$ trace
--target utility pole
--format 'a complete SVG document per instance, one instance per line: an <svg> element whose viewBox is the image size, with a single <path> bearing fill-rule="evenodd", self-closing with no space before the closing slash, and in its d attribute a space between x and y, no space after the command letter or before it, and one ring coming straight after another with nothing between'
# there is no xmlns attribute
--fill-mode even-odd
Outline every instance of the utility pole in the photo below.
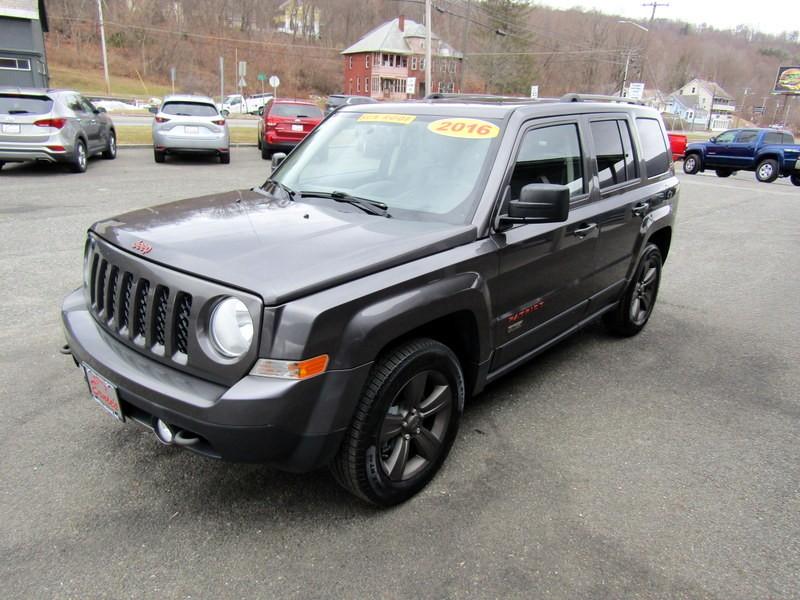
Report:
<svg viewBox="0 0 800 600"><path fill-rule="evenodd" d="M622 84L620 92L620 97L625 97L625 87L627 83L629 69L630 59L631 61L632 48L627 51L626 57L623 76Z"/></svg>
<svg viewBox="0 0 800 600"><path fill-rule="evenodd" d="M461 68L459 73L458 88L459 93L463 93L463 83L464 73L466 66L466 47L470 22L471 4L471 0L467 0L466 14L464 28L462 34L461 48L462 56Z"/></svg>
<svg viewBox="0 0 800 600"><path fill-rule="evenodd" d="M643 7L652 7L652 11L649 23L649 28L653 28L652 27L655 17L656 11L658 7L667 7L670 5L667 3L660 3L655 0L654 1L647 3L642 4Z"/></svg>
<svg viewBox="0 0 800 600"><path fill-rule="evenodd" d="M224 103L224 57L220 55L219 60L220 87L220 103Z"/></svg>
<svg viewBox="0 0 800 600"><path fill-rule="evenodd" d="M99 20L99 27L101 43L101 48L105 80L106 94L110 96L111 88L108 67L107 55L102 7L102 0L97 0L97 4Z"/></svg>
<svg viewBox="0 0 800 600"><path fill-rule="evenodd" d="M426 34L425 49L426 53L425 84L425 95L432 93L432 79L431 75L432 71L432 51L431 46L432 42L431 21L432 18L431 13L432 4L431 0L425 0L425 14Z"/></svg>

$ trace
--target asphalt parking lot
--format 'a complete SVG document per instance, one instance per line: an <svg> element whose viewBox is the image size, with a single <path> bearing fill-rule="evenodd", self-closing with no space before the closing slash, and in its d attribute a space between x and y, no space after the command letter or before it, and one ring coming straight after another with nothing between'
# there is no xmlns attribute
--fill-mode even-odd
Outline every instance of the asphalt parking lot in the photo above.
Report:
<svg viewBox="0 0 800 600"><path fill-rule="evenodd" d="M149 149L122 149L116 161L93 160L83 176L45 165L7 165L0 173L0 243L2 248L0 472L0 598L659 598L780 599L800 596L800 229L800 190L784 181L759 185L748 172L723 180L711 175L683 176L677 228L654 315L642 335L625 341L608 337L599 326L587 329L491 387L467 405L458 440L442 472L422 494L396 509L381 512L359 503L338 488L327 472L291 476L260 466L217 463L157 443L151 432L118 424L91 401L79 370L57 350L63 342L59 317L60 298L79 284L85 227L99 218L160 202L258 184L267 177L268 166L254 147L233 149L230 166L211 160L174 160L156 166Z"/></svg>

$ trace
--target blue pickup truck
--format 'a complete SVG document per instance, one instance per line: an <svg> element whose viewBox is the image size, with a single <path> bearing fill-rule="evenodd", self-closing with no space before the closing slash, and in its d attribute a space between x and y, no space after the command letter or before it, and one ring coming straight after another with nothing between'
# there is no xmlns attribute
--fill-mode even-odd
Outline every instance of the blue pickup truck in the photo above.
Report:
<svg viewBox="0 0 800 600"><path fill-rule="evenodd" d="M774 181L779 177L789 177L794 185L800 186L800 145L796 145L791 133L774 129L745 128L728 130L705 142L692 143L687 146L683 165L684 173L693 174L706 170L715 170L718 177L727 177L740 170L754 171L758 181L769 183Z"/></svg>

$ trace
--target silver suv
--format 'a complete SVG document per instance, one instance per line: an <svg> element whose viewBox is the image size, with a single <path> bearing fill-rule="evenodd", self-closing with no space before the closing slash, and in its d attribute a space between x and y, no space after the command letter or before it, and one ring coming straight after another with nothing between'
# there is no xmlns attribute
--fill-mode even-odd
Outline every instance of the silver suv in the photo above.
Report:
<svg viewBox="0 0 800 600"><path fill-rule="evenodd" d="M167 153L214 153L218 155L222 164L230 163L230 146L229 131L224 117L220 115L212 99L204 96L186 95L173 95L165 98L160 108L155 115L152 127L154 150L154 158L157 163L163 163Z"/></svg>
<svg viewBox="0 0 800 600"><path fill-rule="evenodd" d="M97 108L77 91L31 88L0 88L0 168L7 162L43 161L65 163L74 173L86 172L88 157L99 154L108 159L116 158L117 140L113 122L102 108Z"/></svg>

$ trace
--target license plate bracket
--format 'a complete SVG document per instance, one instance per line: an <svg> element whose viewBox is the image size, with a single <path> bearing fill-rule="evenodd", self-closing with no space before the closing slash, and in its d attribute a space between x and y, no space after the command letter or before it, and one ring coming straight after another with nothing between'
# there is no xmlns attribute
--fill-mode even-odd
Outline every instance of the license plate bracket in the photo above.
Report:
<svg viewBox="0 0 800 600"><path fill-rule="evenodd" d="M13 134L20 134L21 130L20 124L2 124L2 133Z"/></svg>
<svg viewBox="0 0 800 600"><path fill-rule="evenodd" d="M303 125L301 124L292 124L291 130L294 132L302 132L303 130Z"/></svg>
<svg viewBox="0 0 800 600"><path fill-rule="evenodd" d="M88 384L91 397L104 409L121 422L125 422L125 417L122 411L117 392L117 387L112 383L97 373L90 367L84 363L81 364Z"/></svg>
<svg viewBox="0 0 800 600"><path fill-rule="evenodd" d="M184 132L188 135L197 135L199 132L199 128L196 126L185 126L184 128Z"/></svg>

